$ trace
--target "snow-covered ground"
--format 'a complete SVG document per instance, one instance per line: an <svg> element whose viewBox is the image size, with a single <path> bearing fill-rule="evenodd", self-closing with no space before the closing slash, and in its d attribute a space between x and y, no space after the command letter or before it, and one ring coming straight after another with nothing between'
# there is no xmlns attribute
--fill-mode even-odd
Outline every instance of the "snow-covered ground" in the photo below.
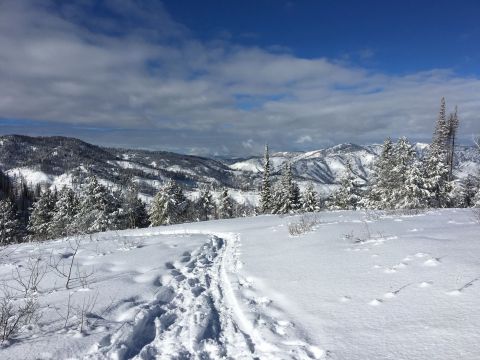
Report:
<svg viewBox="0 0 480 360"><path fill-rule="evenodd" d="M65 278L46 264L56 265L59 270L68 269L77 245L76 241L64 239L45 243L10 246L1 252L0 277L7 289L19 289L17 270L23 278L29 271L28 259L44 259L39 263L48 270L38 287L38 297L42 315L37 326L24 328L17 337L0 348L0 359L57 359L61 358L114 359L393 359L480 359L480 228L471 210L435 210L417 216L368 212L323 212L316 215L316 224L312 231L298 236L289 235L289 224L298 222L301 216L282 217L264 216L97 234L82 239L74 261L70 290L65 288ZM88 321L79 334L81 307Z"/></svg>

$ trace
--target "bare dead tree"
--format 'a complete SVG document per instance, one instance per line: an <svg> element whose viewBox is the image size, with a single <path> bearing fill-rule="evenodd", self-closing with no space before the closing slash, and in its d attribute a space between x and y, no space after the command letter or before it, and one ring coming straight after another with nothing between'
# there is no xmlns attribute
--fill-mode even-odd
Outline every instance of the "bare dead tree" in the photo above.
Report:
<svg viewBox="0 0 480 360"><path fill-rule="evenodd" d="M67 290L71 289L72 283L78 282L82 287L86 287L88 279L95 273L93 267L90 272L83 271L80 269L80 265L76 262L76 256L81 246L81 239L77 237L73 242L69 240L69 246L72 251L67 259L63 256L60 256L57 260L53 259L50 263L50 267L61 277L66 278L65 287ZM76 267L76 276L73 272ZM67 260L68 258L68 262L64 261Z"/></svg>
<svg viewBox="0 0 480 360"><path fill-rule="evenodd" d="M41 257L30 257L24 267L25 271L21 272L19 267L16 268L15 272L12 273L12 277L15 282L20 286L20 291L26 296L34 293L38 291L39 285L45 276L48 268L47 264L43 261Z"/></svg>

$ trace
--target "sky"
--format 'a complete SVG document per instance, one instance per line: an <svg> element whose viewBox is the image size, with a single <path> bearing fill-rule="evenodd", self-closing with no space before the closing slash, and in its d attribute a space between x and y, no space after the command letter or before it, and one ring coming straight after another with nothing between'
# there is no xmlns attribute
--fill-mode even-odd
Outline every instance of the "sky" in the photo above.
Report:
<svg viewBox="0 0 480 360"><path fill-rule="evenodd" d="M347 142L361 144L380 143L387 137L407 136L411 141L430 141L441 98L445 96L449 113L457 105L460 122L459 141L468 145L480 131L480 7L479 1L424 0L420 1L272 0L167 0L163 1L123 0L80 0L73 2L54 0L0 0L0 134L12 134L73 136L100 145L173 151L182 153L231 157L261 154L265 142L275 151L308 151Z"/></svg>

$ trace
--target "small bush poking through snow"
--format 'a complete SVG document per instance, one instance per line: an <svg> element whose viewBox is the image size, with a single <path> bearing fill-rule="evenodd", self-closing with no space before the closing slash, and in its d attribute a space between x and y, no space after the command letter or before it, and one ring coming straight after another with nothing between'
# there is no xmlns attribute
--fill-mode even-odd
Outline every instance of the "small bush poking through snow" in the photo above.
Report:
<svg viewBox="0 0 480 360"><path fill-rule="evenodd" d="M37 323L39 316L39 307L37 298L32 296L17 298L9 291L4 290L0 298L0 339L2 343L11 339L20 331L23 326L29 325Z"/></svg>
<svg viewBox="0 0 480 360"><path fill-rule="evenodd" d="M312 230L315 226L319 224L320 222L317 215L315 214L305 214L300 217L299 221L293 223L289 223L288 226L288 230L290 235L293 236L298 236L306 233Z"/></svg>

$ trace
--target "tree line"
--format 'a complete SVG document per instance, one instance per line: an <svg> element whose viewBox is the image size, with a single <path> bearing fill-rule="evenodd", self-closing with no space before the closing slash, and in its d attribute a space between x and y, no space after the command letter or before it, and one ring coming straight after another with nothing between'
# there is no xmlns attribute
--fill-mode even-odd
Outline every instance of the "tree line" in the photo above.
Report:
<svg viewBox="0 0 480 360"><path fill-rule="evenodd" d="M310 182L301 198L299 194L298 185L292 181L290 164L286 163L283 178L273 187L270 175L271 168L267 146L265 150L263 178L260 199L260 212L265 213L289 213L299 211L314 211L320 209L342 210L371 209L414 209L460 207L480 207L480 185L477 179L471 177L457 182L453 175L456 134L459 126L457 109L447 117L445 99L442 98L438 117L432 141L427 153L421 157L405 136L394 142L388 137L383 144L381 153L374 165L372 174L366 186L359 185L352 164L347 161L345 172L337 189L326 200L319 199Z"/></svg>
<svg viewBox="0 0 480 360"><path fill-rule="evenodd" d="M249 206L237 203L229 194L227 188L221 191L218 201L214 200L211 187L207 185L200 187L197 200L191 200L186 197L181 187L173 180L167 181L159 190L148 207L140 198L137 184L131 180L119 189L113 190L101 183L96 176L88 177L79 192L65 186L59 190L48 188L42 191L37 187L36 194L29 192L28 187L21 185L21 192L15 190L8 177L0 173L1 188L0 197L0 245L28 241L38 241L79 234L87 234L111 230L121 230L205 220L230 218L248 215L253 211Z"/></svg>

